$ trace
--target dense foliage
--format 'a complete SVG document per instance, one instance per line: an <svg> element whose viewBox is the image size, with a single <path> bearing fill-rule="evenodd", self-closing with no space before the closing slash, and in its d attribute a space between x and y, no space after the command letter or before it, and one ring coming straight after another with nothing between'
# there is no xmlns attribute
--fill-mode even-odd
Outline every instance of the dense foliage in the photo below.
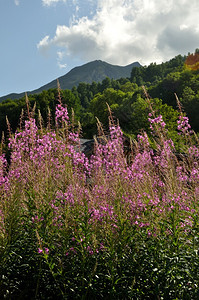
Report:
<svg viewBox="0 0 199 300"><path fill-rule="evenodd" d="M93 82L92 84L80 83L77 88L73 86L72 90L62 90L62 100L67 106L71 118L73 108L76 122L80 121L84 137L91 138L96 134L97 128L96 116L103 124L105 129L108 130L108 109L106 103L110 106L115 117L119 120L121 128L125 134L134 138L141 130L145 130L150 136L149 126L147 122L148 114L148 110L143 92L142 85L146 87L150 96L155 99L154 108L167 122L167 128L175 143L176 137L176 118L178 117L175 93L181 102L183 108L186 112L190 120L190 124L195 131L199 133L199 126L197 113L199 108L199 70L194 70L187 68L185 64L186 56L179 55L169 61L158 65L153 63L146 67L133 67L130 78L122 78L118 80L107 78L100 83ZM57 89L52 89L28 97L32 108L36 104L35 115L42 114L44 126L48 123L49 111L54 120L57 95ZM25 96L18 100L6 100L0 103L0 132L7 130L6 115L14 132L19 124L18 122L22 109L26 110ZM198 48L195 53L199 53Z"/></svg>
<svg viewBox="0 0 199 300"><path fill-rule="evenodd" d="M33 111L28 107L27 120L21 120L20 129L9 136L10 161L6 160L4 149L5 145L1 144L0 166L0 299L7 299L192 299L199 299L199 258L198 254L199 240L198 206L199 188L199 146L197 137L193 135L188 118L180 112L177 121L178 143L183 145L184 155L176 156L176 149L167 129L162 115L156 114L156 104L162 104L162 111L168 108L158 101L145 100L149 111L147 119L153 140L153 151L146 131L138 135L127 158L123 146L123 134L118 124L115 124L109 110L109 136L103 135L103 130L99 122L100 139L96 140L94 153L89 159L80 150L79 132L75 130L67 109L61 101L58 89L59 104L55 106L55 120L52 128L50 119L46 127L42 126L41 117L36 125ZM123 91L106 88L103 95L99 95L94 99L112 93L118 103ZM139 97L140 107L143 102Z"/></svg>

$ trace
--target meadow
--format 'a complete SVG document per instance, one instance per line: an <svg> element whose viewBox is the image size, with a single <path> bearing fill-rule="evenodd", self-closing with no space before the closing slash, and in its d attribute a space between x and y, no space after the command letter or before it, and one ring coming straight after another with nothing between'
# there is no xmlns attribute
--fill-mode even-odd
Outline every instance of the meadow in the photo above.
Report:
<svg viewBox="0 0 199 300"><path fill-rule="evenodd" d="M149 139L145 132L140 133L132 142L127 152L123 145L123 134L118 123L109 113L109 134L104 134L102 125L98 122L100 139L95 140L94 153L88 158L80 150L80 131L75 129L73 121L69 119L67 108L59 99L55 114L55 129L50 126L50 117L48 126L44 128L41 117L36 122L33 110L28 109L28 120L20 120L19 128L14 134L10 133L8 146L2 139L0 154L0 299L176 299L199 299L199 258L198 254L199 242L199 150L198 139L190 127L188 118L181 112L177 123L179 140L182 146L182 153L176 153L174 142L167 136L166 125L161 115L157 115L153 108L152 100L146 99L150 108L149 121L153 139Z"/></svg>

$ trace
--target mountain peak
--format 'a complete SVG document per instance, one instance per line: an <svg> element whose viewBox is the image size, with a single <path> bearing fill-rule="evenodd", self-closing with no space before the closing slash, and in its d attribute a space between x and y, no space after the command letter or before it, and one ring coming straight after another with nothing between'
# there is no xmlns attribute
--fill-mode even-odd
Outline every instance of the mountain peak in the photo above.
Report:
<svg viewBox="0 0 199 300"><path fill-rule="evenodd" d="M101 60L96 60L87 63L81 66L77 66L64 75L58 78L60 85L62 89L70 89L75 86L78 86L79 83L82 82L91 84L93 81L100 82L107 77L114 79L118 79L122 77L126 78L131 76L130 75L133 67L140 67L141 65L137 62L132 63L126 66L113 65ZM40 93L44 90L46 90L57 87L57 78L49 83L37 89L27 93L28 94L36 94ZM24 93L16 94L13 93L2 97L0 97L0 102L7 99L18 99L24 96L25 92Z"/></svg>

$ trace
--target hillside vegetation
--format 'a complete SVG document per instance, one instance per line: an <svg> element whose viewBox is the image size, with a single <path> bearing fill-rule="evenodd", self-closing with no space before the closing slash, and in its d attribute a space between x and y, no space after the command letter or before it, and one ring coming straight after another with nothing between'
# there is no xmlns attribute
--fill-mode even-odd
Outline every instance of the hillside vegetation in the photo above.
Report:
<svg viewBox="0 0 199 300"><path fill-rule="evenodd" d="M96 122L96 116L102 122L105 130L108 130L108 109L107 104L109 105L115 118L119 120L121 128L126 135L134 138L143 129L150 135L150 128L147 121L149 112L147 106L144 95L142 85L146 88L150 97L153 98L153 109L162 115L163 119L167 124L167 128L171 137L175 140L177 139L176 124L176 119L178 115L175 93L177 94L182 106L190 120L190 123L195 132L199 132L199 125L197 113L199 108L199 70L190 70L185 65L186 56L179 55L165 63L158 65L153 63L146 67L133 67L129 78L111 79L107 77L101 83L93 81L91 84L85 83L79 83L78 87L73 87L71 90L65 89L61 93L63 103L67 105L70 117L74 110L76 123L80 121L84 138L92 138L97 129ZM32 107L36 104L35 114L36 118L41 114L43 124L46 125L50 116L54 119L58 93L56 88L52 88L39 94L29 95L30 106ZM27 113L25 96L17 100L6 99L0 105L0 132L7 132L6 115L14 132L19 125L19 118L23 109L23 118Z"/></svg>
<svg viewBox="0 0 199 300"><path fill-rule="evenodd" d="M80 82L91 83L94 81L96 82L100 82L107 77L114 79L118 79L122 77L129 77L133 67L139 67L140 65L137 61L128 65L124 66L113 65L100 60L96 60L91 62L90 62L78 67L74 68L64 75L58 78L59 82L61 85L62 89L70 89L75 86L77 87ZM39 88L32 91L27 92L28 95L38 94L45 90L54 89L52 88L57 88L57 79L50 82ZM15 92L11 94L0 97L0 102L4 100L11 99L18 99L24 96L25 93L16 94Z"/></svg>

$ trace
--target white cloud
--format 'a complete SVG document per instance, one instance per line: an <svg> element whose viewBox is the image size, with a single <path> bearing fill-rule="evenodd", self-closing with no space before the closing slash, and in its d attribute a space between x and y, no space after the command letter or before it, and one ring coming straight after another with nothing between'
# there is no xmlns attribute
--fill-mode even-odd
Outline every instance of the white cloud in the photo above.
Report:
<svg viewBox="0 0 199 300"><path fill-rule="evenodd" d="M16 6L18 6L20 4L19 1L20 0L14 0Z"/></svg>
<svg viewBox="0 0 199 300"><path fill-rule="evenodd" d="M37 48L41 50L39 51L41 51L43 55L47 55L49 50L49 46L50 42L48 34L47 36L46 36L37 44Z"/></svg>
<svg viewBox="0 0 199 300"><path fill-rule="evenodd" d="M51 39L47 36L39 42L38 48L45 51L53 46L61 48L70 58L77 57L85 61L96 59L100 59L117 64L127 64L137 60L143 64L147 64L151 62L159 62L164 61L178 54L185 54L198 48L199 34L199 27L197 27L199 14L199 4L198 0L132 0L98 0L98 6L93 16L89 18L85 16L78 19L73 20L70 26L62 25L58 25L55 34ZM86 0L88 8L92 1ZM43 0L43 2L56 2L51 0Z"/></svg>
<svg viewBox="0 0 199 300"><path fill-rule="evenodd" d="M57 63L59 68L61 69L65 69L67 66L67 64L63 64L58 61L58 63Z"/></svg>
<svg viewBox="0 0 199 300"><path fill-rule="evenodd" d="M66 2L66 0L42 0L43 5L46 6L50 6L55 4L59 2Z"/></svg>
<svg viewBox="0 0 199 300"><path fill-rule="evenodd" d="M57 56L59 60L62 60L65 56L65 52L59 51L57 51Z"/></svg>
<svg viewBox="0 0 199 300"><path fill-rule="evenodd" d="M66 52L64 51L57 51L57 64L60 69L63 69L67 67L67 63L65 63L63 62L65 57L66 57Z"/></svg>
<svg viewBox="0 0 199 300"><path fill-rule="evenodd" d="M75 10L77 13L80 9L81 8L77 5L76 4Z"/></svg>

